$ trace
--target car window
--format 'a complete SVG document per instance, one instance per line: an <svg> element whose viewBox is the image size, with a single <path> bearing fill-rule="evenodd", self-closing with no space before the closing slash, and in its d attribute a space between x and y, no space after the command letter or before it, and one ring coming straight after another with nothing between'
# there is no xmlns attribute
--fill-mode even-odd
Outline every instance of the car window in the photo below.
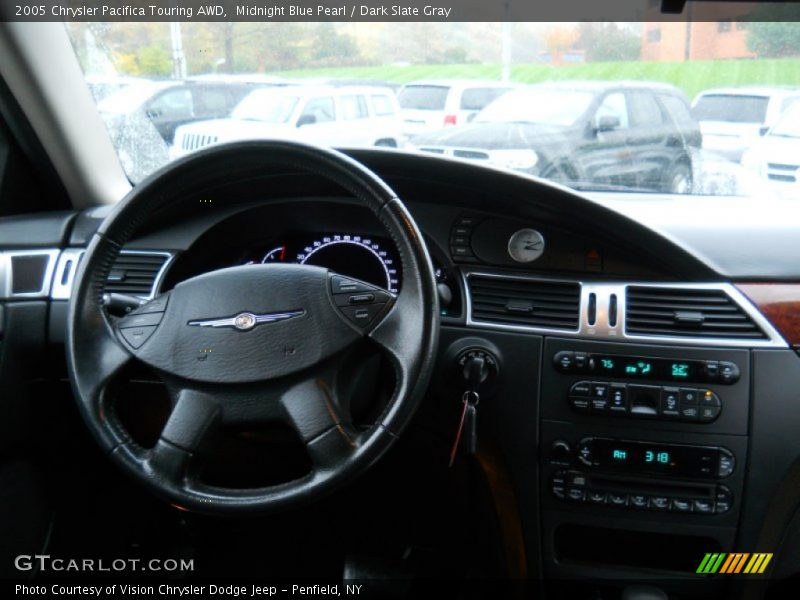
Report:
<svg viewBox="0 0 800 600"><path fill-rule="evenodd" d="M727 94L711 94L701 96L696 103L693 110L694 117L700 121L719 121L737 123L763 123L766 117L770 97L751 95Z"/></svg>
<svg viewBox="0 0 800 600"><path fill-rule="evenodd" d="M320 123L335 121L335 109L333 97L316 97L308 100L300 118L307 116L314 117L314 123Z"/></svg>
<svg viewBox="0 0 800 600"><path fill-rule="evenodd" d="M300 99L297 95L277 94L268 89L254 91L244 98L233 110L231 115L235 120L250 121L260 121L268 123L279 124L288 122L292 115Z"/></svg>
<svg viewBox="0 0 800 600"><path fill-rule="evenodd" d="M794 103L784 114L770 131L771 136L791 138L800 138L800 103Z"/></svg>
<svg viewBox="0 0 800 600"><path fill-rule="evenodd" d="M474 118L473 122L482 123L522 123L539 124L563 127L573 125L589 108L594 97L594 93L577 90L550 89L544 87L536 89L513 91L503 95L489 105Z"/></svg>
<svg viewBox="0 0 800 600"><path fill-rule="evenodd" d="M476 111L481 110L494 100L508 91L506 88L498 88L485 87L481 88L465 88L462 93L460 103L460 109L465 110Z"/></svg>
<svg viewBox="0 0 800 600"><path fill-rule="evenodd" d="M658 103L652 94L640 92L632 92L630 95L630 109L632 126L641 128L645 128L663 124L664 116Z"/></svg>
<svg viewBox="0 0 800 600"><path fill-rule="evenodd" d="M165 92L153 99L147 106L146 111L148 115L161 118L189 118L194 114L193 99L190 90L186 89L179 89Z"/></svg>
<svg viewBox="0 0 800 600"><path fill-rule="evenodd" d="M389 96L383 95L374 95L371 96L373 112L376 116L388 116L395 114L394 106Z"/></svg>
<svg viewBox="0 0 800 600"><path fill-rule="evenodd" d="M686 103L682 99L675 96L667 95L659 95L662 104L671 118L678 124L684 126L688 126L694 124L694 120L691 114L690 109Z"/></svg>
<svg viewBox="0 0 800 600"><path fill-rule="evenodd" d="M365 99L363 95L343 95L340 99L343 120L354 120L368 117L368 112Z"/></svg>
<svg viewBox="0 0 800 600"><path fill-rule="evenodd" d="M199 99L202 110L208 113L221 115L228 111L229 103L228 93L221 89L202 89L195 90L195 94Z"/></svg>
<svg viewBox="0 0 800 600"><path fill-rule="evenodd" d="M410 85L402 88L398 95L398 102L401 108L405 109L428 110L444 110L450 87L427 85Z"/></svg>
<svg viewBox="0 0 800 600"><path fill-rule="evenodd" d="M788 110L791 106L800 101L800 96L791 96L784 99L781 104L780 112L782 113Z"/></svg>
<svg viewBox="0 0 800 600"><path fill-rule="evenodd" d="M614 118L618 119L619 124L618 129L629 128L629 120L627 103L625 94L620 92L615 92L607 95L598 108L596 114L596 118L599 119L606 117Z"/></svg>

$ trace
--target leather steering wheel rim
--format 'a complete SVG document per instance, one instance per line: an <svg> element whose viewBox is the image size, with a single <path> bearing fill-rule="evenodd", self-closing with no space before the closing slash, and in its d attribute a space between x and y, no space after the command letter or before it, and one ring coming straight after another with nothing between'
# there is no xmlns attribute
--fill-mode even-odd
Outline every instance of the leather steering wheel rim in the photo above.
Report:
<svg viewBox="0 0 800 600"><path fill-rule="evenodd" d="M277 511L310 501L341 486L377 461L407 426L428 386L438 343L438 301L432 264L422 237L411 215L390 187L363 165L336 151L283 141L255 141L215 146L171 163L139 184L117 204L94 235L82 259L72 293L68 317L66 350L70 379L82 417L103 450L125 471L173 505L198 512L225 514ZM397 246L402 276L401 291L368 326L356 327L339 316L332 274L314 267L282 265L235 267L192 278L135 312L142 318L158 317L154 335L137 350L125 342L118 324L107 314L102 300L106 279L122 247L148 218L173 202L197 196L223 182L256 180L277 168L321 176L337 184L378 217ZM250 489L221 488L201 482L196 467L210 430L226 423L284 417L306 445L313 468L307 476L274 486ZM337 361L348 343L367 338L388 356L396 374L396 387L382 414L367 430L356 430L340 413L340 404L328 382L336 377ZM135 442L117 417L109 386L124 367L137 359L149 364L164 378L174 408L155 447L145 449ZM190 327L187 318L256 312L249 302L280 310L296 309L290 318L239 332L236 327ZM272 336L283 339L314 337L289 359L273 361ZM197 340L211 340L222 350L199 368L191 357ZM244 292L233 299L226 289L260 291L258 297ZM307 306L276 306L276 302L300 302ZM260 380L255 375L263 370L270 376ZM244 346L249 356L240 356L239 346Z"/></svg>

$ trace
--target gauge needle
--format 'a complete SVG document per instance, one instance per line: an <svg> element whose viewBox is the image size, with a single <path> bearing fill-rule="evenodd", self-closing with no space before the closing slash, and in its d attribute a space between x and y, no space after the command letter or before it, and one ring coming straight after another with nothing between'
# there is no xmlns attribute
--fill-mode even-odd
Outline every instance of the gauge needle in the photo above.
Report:
<svg viewBox="0 0 800 600"><path fill-rule="evenodd" d="M284 261L286 252L286 245L282 245L279 259L282 263Z"/></svg>

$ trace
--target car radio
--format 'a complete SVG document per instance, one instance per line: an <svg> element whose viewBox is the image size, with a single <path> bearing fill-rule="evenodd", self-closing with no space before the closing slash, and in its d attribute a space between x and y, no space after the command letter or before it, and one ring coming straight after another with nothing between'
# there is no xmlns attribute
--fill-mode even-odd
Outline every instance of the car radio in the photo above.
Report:
<svg viewBox="0 0 800 600"><path fill-rule="evenodd" d="M735 456L725 447L677 444L603 437L585 437L577 444L573 462L559 460L569 454L569 443L563 440L554 440L552 448L555 469L550 476L550 492L557 498L566 502L583 503L621 508L713 515L729 512L733 502L733 495L729 487L718 482L732 475L736 466Z"/></svg>
<svg viewBox="0 0 800 600"><path fill-rule="evenodd" d="M671 477L706 479L722 479L729 476L735 468L735 460L733 454L724 447L657 443L641 441L618 440L610 438L590 437L580 441L576 453L578 461L587 469L610 471L641 475L659 475Z"/></svg>

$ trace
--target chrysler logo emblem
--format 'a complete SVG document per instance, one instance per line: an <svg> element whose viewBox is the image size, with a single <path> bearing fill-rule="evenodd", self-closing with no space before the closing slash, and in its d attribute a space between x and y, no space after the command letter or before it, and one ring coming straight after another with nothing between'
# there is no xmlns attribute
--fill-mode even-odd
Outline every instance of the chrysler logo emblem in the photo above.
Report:
<svg viewBox="0 0 800 600"><path fill-rule="evenodd" d="M227 327L231 327L241 331L248 331L252 329L257 325L268 323L272 323L285 320L304 315L305 310L295 310L291 311L261 314L256 314L248 312L243 312L232 317L204 319L189 321L188 325L193 326L218 328Z"/></svg>
<svg viewBox="0 0 800 600"><path fill-rule="evenodd" d="M256 325L256 317L251 313L242 313L234 317L234 328L241 330L248 330L252 328Z"/></svg>

